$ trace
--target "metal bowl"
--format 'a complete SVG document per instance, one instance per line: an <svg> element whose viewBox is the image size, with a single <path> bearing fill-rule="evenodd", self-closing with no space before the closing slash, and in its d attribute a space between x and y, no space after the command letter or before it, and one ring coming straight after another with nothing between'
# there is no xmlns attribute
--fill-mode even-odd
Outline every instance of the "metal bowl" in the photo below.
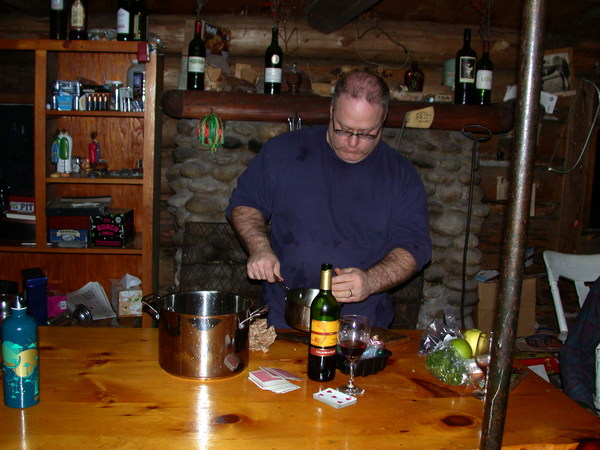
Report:
<svg viewBox="0 0 600 450"><path fill-rule="evenodd" d="M310 332L310 306L313 300L320 291L317 289L304 288L300 289L291 289L286 291L285 316L286 322L295 329L306 332Z"/></svg>

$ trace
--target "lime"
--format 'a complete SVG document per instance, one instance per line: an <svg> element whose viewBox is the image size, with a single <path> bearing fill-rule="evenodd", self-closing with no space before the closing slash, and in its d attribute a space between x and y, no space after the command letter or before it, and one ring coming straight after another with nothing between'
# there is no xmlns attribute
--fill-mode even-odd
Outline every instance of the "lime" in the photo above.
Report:
<svg viewBox="0 0 600 450"><path fill-rule="evenodd" d="M468 359L472 358L473 354L470 344L466 340L461 338L457 338L450 341L451 345L456 349L463 358Z"/></svg>

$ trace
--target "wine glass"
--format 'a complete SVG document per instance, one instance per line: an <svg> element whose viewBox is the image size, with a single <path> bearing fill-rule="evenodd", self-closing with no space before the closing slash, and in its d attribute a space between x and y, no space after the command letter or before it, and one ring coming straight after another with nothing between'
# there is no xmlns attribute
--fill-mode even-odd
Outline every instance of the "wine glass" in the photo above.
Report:
<svg viewBox="0 0 600 450"><path fill-rule="evenodd" d="M370 325L367 317L359 315L343 315L340 319L338 334L338 342L344 355L348 361L349 367L350 377L347 384L338 388L340 392L354 396L363 394L364 390L354 384L354 377L356 366L361 356L367 347L370 337Z"/></svg>
<svg viewBox="0 0 600 450"><path fill-rule="evenodd" d="M475 358L476 363L483 372L483 389L479 393L480 398L484 398L487 391L488 374L491 356L493 337L493 332L481 332L476 345Z"/></svg>

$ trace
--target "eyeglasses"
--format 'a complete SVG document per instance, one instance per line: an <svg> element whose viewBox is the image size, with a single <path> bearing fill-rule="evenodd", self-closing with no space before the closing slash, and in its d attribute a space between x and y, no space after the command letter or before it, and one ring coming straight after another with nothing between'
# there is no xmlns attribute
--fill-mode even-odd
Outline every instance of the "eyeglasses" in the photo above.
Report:
<svg viewBox="0 0 600 450"><path fill-rule="evenodd" d="M357 133L341 129L333 128L333 131L336 135L348 138L355 136L359 139L364 140L375 140L378 136L383 126L383 122L377 130L376 134L362 133Z"/></svg>

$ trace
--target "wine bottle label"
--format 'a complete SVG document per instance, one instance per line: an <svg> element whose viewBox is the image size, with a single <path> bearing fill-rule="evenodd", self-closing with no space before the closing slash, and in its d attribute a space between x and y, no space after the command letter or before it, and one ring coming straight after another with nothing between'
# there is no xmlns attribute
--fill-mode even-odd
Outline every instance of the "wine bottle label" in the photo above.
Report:
<svg viewBox="0 0 600 450"><path fill-rule="evenodd" d="M336 347L328 348L322 348L310 347L310 354L315 356L322 357L327 357L332 356L336 354Z"/></svg>
<svg viewBox="0 0 600 450"><path fill-rule="evenodd" d="M85 17L85 13L83 5L80 0L76 0L73 4L71 11L71 28L77 30L83 30L84 28Z"/></svg>
<svg viewBox="0 0 600 450"><path fill-rule="evenodd" d="M129 29L130 15L128 11L123 8L119 8L117 14L117 33L122 34L129 34Z"/></svg>
<svg viewBox="0 0 600 450"><path fill-rule="evenodd" d="M337 321L325 321L311 320L311 334L310 345L316 347L329 347L337 345L337 337L339 322Z"/></svg>
<svg viewBox="0 0 600 450"><path fill-rule="evenodd" d="M280 63L280 58L278 54L273 54L271 57L271 63L274 65L276 65Z"/></svg>
<svg viewBox="0 0 600 450"><path fill-rule="evenodd" d="M204 73L205 71L205 58L200 56L189 56L188 59L188 72L200 73Z"/></svg>
<svg viewBox="0 0 600 450"><path fill-rule="evenodd" d="M280 68L265 68L265 82L270 83L281 83L282 77L282 69Z"/></svg>
<svg viewBox="0 0 600 450"><path fill-rule="evenodd" d="M475 77L476 57L466 57L462 56L464 57L460 57L459 64L459 83L475 83Z"/></svg>
<svg viewBox="0 0 600 450"><path fill-rule="evenodd" d="M62 0L51 0L51 9L54 10L63 10L64 6L64 1Z"/></svg>
<svg viewBox="0 0 600 450"><path fill-rule="evenodd" d="M491 90L492 88L493 75L493 71L489 70L478 70L476 80L476 89L480 89Z"/></svg>

